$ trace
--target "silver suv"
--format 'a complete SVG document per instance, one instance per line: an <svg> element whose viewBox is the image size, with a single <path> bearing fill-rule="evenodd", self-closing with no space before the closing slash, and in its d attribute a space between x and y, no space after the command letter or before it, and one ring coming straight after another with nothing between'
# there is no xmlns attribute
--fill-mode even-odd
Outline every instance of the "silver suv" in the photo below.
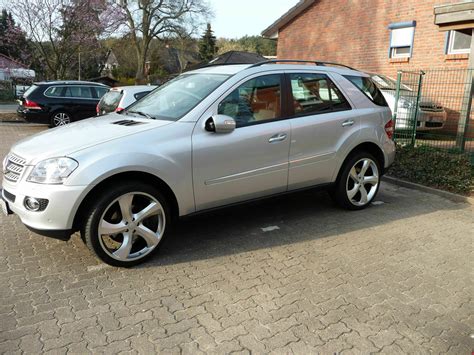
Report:
<svg viewBox="0 0 474 355"><path fill-rule="evenodd" d="M88 247L104 262L117 266L130 266L140 263L153 254L175 218L214 208L268 196L319 186L327 186L336 202L344 208L358 210L368 206L378 191L381 175L394 160L393 126L389 109L382 95L367 74L352 69L319 62L291 64L280 61L269 61L251 65L212 66L186 73L169 82L129 107L120 114L115 113L82 121L38 134L15 144L3 162L4 179L1 203L5 212L17 214L26 226L37 233L67 240L74 231L79 231Z"/></svg>

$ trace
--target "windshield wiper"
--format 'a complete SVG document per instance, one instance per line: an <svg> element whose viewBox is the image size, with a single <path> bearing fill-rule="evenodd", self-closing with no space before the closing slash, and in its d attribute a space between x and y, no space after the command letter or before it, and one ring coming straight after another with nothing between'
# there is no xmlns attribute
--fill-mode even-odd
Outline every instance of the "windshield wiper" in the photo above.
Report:
<svg viewBox="0 0 474 355"><path fill-rule="evenodd" d="M148 114L144 112L140 111L125 111L128 113L135 113L145 117L149 119L155 119L155 118Z"/></svg>

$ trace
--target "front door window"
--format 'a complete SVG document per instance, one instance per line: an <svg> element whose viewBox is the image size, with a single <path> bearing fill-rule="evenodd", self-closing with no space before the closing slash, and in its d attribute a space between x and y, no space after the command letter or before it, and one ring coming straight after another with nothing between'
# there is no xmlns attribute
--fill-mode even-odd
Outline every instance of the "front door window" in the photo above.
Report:
<svg viewBox="0 0 474 355"><path fill-rule="evenodd" d="M278 73L259 77L249 80L230 93L219 105L218 109L218 113L232 117L236 121L237 127L242 127L263 122L271 121L281 118L281 77Z"/></svg>

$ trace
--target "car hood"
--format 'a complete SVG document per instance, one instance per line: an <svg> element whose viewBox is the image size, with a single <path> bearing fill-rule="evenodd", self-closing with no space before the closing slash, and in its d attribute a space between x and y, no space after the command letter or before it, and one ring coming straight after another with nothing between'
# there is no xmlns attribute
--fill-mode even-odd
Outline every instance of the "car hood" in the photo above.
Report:
<svg viewBox="0 0 474 355"><path fill-rule="evenodd" d="M399 97L399 101L403 101L408 102L413 105L417 104L416 103L416 94L411 93L407 96L406 91L400 91ZM390 106L394 106L395 98L395 90L381 90L382 93L387 102ZM428 96L424 96L420 98L419 104L422 106L440 106L440 103Z"/></svg>
<svg viewBox="0 0 474 355"><path fill-rule="evenodd" d="M121 115L113 113L108 115L84 120L61 127L51 129L29 137L18 142L12 146L11 151L16 155L26 160L27 165L33 165L42 160L49 158L69 155L77 151L112 140L127 136L158 127L164 126L172 123L171 121L153 120L131 116Z"/></svg>

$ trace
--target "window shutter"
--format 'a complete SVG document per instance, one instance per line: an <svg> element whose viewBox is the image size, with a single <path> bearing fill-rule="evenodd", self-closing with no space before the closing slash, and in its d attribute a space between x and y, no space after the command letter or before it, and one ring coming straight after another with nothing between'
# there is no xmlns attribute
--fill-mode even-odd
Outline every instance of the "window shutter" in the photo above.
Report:
<svg viewBox="0 0 474 355"><path fill-rule="evenodd" d="M414 32L414 27L405 27L407 28L403 28L393 29L391 35L391 47L407 47L412 45L412 41Z"/></svg>
<svg viewBox="0 0 474 355"><path fill-rule="evenodd" d="M445 36L445 37L444 54L448 54L449 48L449 40L451 33L451 31L446 31Z"/></svg>

